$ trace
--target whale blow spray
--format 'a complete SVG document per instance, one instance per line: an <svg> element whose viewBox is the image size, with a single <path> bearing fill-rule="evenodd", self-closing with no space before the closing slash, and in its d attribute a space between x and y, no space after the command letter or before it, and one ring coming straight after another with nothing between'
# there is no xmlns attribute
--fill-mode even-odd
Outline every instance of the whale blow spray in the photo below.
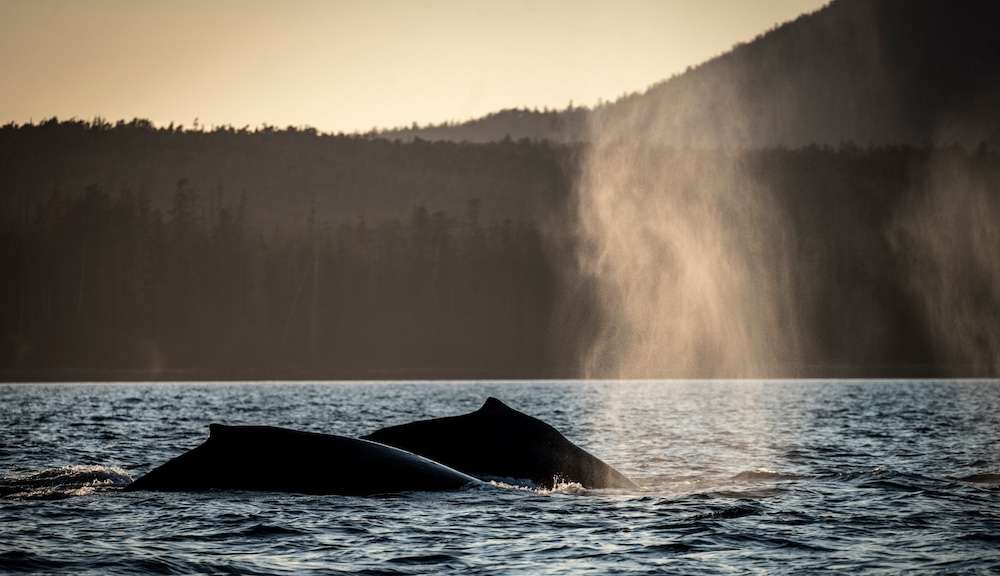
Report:
<svg viewBox="0 0 1000 576"><path fill-rule="evenodd" d="M598 285L602 322L583 362L582 373L588 377L747 377L774 374L786 360L798 358L801 351L799 321L794 304L793 248L783 212L766 183L749 172L744 154L721 149L709 142L670 142L671 126L659 121L656 111L641 104L594 113L578 187L577 219L582 238L579 265Z"/></svg>

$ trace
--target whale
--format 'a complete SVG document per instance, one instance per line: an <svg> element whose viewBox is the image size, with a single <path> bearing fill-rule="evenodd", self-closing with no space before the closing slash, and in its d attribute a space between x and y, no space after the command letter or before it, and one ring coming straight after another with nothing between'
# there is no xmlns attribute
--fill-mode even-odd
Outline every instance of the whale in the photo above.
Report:
<svg viewBox="0 0 1000 576"><path fill-rule="evenodd" d="M479 409L468 414L431 419L382 428L362 438L418 454L482 480L508 479L529 481L538 487L551 487L558 482L579 482L584 488L603 489L636 489L636 484L609 465L571 442L552 426L539 419L513 409L494 397L489 397Z"/></svg>
<svg viewBox="0 0 1000 576"><path fill-rule="evenodd" d="M322 495L364 496L377 494L419 491L451 491L482 484L478 479L408 451L366 440L266 426L236 426L210 424L208 439L200 445L157 467L125 487L125 491L184 491L229 490L287 492Z"/></svg>

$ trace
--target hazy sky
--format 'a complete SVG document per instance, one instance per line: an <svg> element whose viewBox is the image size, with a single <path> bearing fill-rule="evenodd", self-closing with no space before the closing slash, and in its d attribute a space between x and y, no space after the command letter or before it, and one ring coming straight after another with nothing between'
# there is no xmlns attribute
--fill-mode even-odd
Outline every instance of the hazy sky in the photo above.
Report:
<svg viewBox="0 0 1000 576"><path fill-rule="evenodd" d="M826 0L616 0L610 1L322 0L0 0L0 122L38 120L52 116L115 119L147 118L161 125L174 121L190 126L197 117L202 125L310 125L326 131L347 131L470 118L507 107L564 107L570 101L587 105L637 90L720 53L780 23L822 6Z"/></svg>

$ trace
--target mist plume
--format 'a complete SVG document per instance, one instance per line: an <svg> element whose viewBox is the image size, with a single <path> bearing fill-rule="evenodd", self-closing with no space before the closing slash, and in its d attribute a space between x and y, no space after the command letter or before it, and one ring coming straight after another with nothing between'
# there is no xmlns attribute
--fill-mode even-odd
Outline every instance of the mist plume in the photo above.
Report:
<svg viewBox="0 0 1000 576"><path fill-rule="evenodd" d="M987 22L995 21L997 6L987 2L956 7L928 0L839 1L668 80L594 111L587 117L587 146L576 187L579 267L596 284L601 310L580 371L589 377L733 377L817 374L877 375L888 364L915 375L939 369L952 376L1000 372L1000 279L996 159L998 115L988 105L1000 91L995 72L1000 52ZM770 154L783 160L758 169L754 163ZM798 183L790 179L801 160L806 171ZM983 154L967 153L982 143Z"/></svg>
<svg viewBox="0 0 1000 576"><path fill-rule="evenodd" d="M580 181L577 214L583 237L580 266L598 285L602 321L581 369L587 377L747 377L774 373L783 360L798 358L801 334L791 292L795 281L792 266L793 260L783 213L766 183L750 176L741 153L722 150L668 147L663 144L666 127L656 123L656 116L632 109L635 114L594 116Z"/></svg>
<svg viewBox="0 0 1000 576"><path fill-rule="evenodd" d="M912 202L901 207L889 234L894 249L906 261L910 291L918 303L941 364L948 365L951 372L965 375L986 376L1000 374L1000 260L996 259L1000 251L1000 200L997 196L998 173L988 165L958 151L946 151L933 154L922 176L915 178L920 186Z"/></svg>

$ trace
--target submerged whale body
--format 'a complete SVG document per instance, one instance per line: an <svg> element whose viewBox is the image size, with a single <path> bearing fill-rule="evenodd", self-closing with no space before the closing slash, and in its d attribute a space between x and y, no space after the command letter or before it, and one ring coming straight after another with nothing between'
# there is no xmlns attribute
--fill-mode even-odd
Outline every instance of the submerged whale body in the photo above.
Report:
<svg viewBox="0 0 1000 576"><path fill-rule="evenodd" d="M474 478L423 457L392 447L365 440L265 426L226 426L212 423L208 440L199 446L167 462L134 481L125 490L194 491L213 489L294 492L313 494L365 495L394 492L455 490L480 482Z"/></svg>
<svg viewBox="0 0 1000 576"><path fill-rule="evenodd" d="M588 488L636 488L635 484L615 469L569 441L553 427L540 420L513 409L490 397L479 410L465 415L433 419L384 428L360 439L264 426L237 426L211 425L209 438L201 445L161 465L130 484L125 490L192 491L215 489L293 492L316 494L363 495L394 492L455 490L480 483L479 479L504 478L530 481L539 486L551 486L557 481L575 481Z"/></svg>
<svg viewBox="0 0 1000 576"><path fill-rule="evenodd" d="M481 408L469 414L421 421L384 428L370 434L364 438L416 453L481 479L508 478L529 480L539 486L552 486L556 480L578 482L586 488L637 488L634 483L615 469L571 442L549 424L511 408L495 398L489 397Z"/></svg>

